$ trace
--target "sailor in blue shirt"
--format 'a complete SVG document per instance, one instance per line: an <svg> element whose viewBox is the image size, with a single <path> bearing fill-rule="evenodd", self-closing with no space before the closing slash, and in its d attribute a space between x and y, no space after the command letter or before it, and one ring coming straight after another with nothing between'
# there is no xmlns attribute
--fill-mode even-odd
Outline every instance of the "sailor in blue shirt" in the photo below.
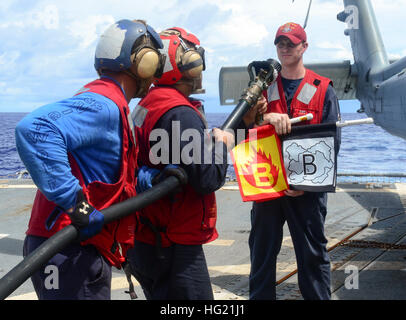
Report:
<svg viewBox="0 0 406 320"><path fill-rule="evenodd" d="M31 277L38 299L61 299L65 300L86 299L111 299L111 265L119 267L124 259L124 251L133 239L135 219L121 219L114 229L104 228L104 215L91 205L99 207L135 195L136 153L128 119L129 111L128 103L132 98L145 96L153 80L162 75L163 65L162 56L159 51L163 46L160 36L142 20L120 20L109 27L100 38L95 53L95 69L101 77L85 86L75 96L39 108L28 115L18 124L15 131L17 150L39 191L36 196L24 245L24 255L28 255L54 233L70 223L79 230L79 241L87 239L85 243L76 242L59 251L47 264L58 268L58 288L48 288L46 279L45 265ZM55 214L63 211L70 217Z"/></svg>
<svg viewBox="0 0 406 320"><path fill-rule="evenodd" d="M78 180L72 175L67 153L71 153L80 167L86 184L95 181L103 181L107 183L116 182L119 173L121 157L121 126L119 110L113 101L99 94L89 92L44 106L33 111L20 121L16 128L16 144L18 152L34 182L49 200L59 204L63 208L70 208L74 206L77 192L80 188Z"/></svg>

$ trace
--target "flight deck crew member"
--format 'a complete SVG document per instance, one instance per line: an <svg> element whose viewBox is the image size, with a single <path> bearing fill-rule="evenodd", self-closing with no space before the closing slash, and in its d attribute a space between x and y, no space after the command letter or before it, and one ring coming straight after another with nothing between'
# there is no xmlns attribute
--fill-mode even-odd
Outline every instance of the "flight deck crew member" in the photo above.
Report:
<svg viewBox="0 0 406 320"><path fill-rule="evenodd" d="M80 239L59 252L47 264L57 268L57 288L46 283L46 265L31 277L38 299L111 299L111 266L121 267L127 249L133 245L136 219L134 214L103 226L104 217L99 211L114 203L122 201L135 195L135 176L137 147L129 120L130 113L128 103L132 98L145 96L153 80L162 74L163 58L158 49L163 47L160 37L151 26L140 20L121 20L111 26L100 36L95 55L95 67L101 78L86 85L70 98L43 106L35 110L18 123L15 131L17 150L38 189L34 202L24 245L24 255L28 255L49 237L71 223L79 229Z"/></svg>
<svg viewBox="0 0 406 320"><path fill-rule="evenodd" d="M145 98L141 100L134 110L133 115L137 136L140 146L138 161L141 169L145 166L162 170L168 163L156 163L153 158L169 156L169 164L178 165L186 171L188 178L188 183L179 193L175 193L141 210L141 223L135 234L135 247L128 251L128 258L134 275L141 285L147 299L213 299L213 293L202 245L215 240L218 236L216 229L217 210L214 192L224 184L227 167L227 149L233 145L234 136L217 128L213 130L215 147L209 152L210 161L203 161L203 155L206 151L204 143L207 135L205 118L202 103L190 97L192 93L202 92L202 72L205 68L204 51L197 37L181 28L171 28L160 33L165 48L166 62L163 76L157 80ZM169 134L169 144L165 150L154 152L154 148L161 142L151 138L153 133L161 130ZM194 152L201 151L201 161L195 161L184 153L180 154L172 143L179 143L179 152L194 142ZM189 132L195 133L194 140L183 141L178 138Z"/></svg>
<svg viewBox="0 0 406 320"><path fill-rule="evenodd" d="M298 279L300 290L304 299L330 299L330 263L326 247L327 240L324 234L324 224L326 215L327 193L307 192L295 190L287 190L284 197L273 200L254 204L251 213L251 230L249 238L251 265L251 270L249 278L250 299L276 299L276 263L283 239L283 225L287 221L294 246L298 269ZM288 134L291 130L290 118L296 117L309 113L313 114L313 120L306 122L312 124L338 121L340 117L339 106L337 98L331 82L328 78L323 77L304 67L303 62L303 55L308 47L306 34L303 28L295 23L285 23L277 31L274 43L277 49L277 54L282 66L282 70L275 84L270 86L264 94L267 100L268 109L264 117L264 123L269 123L275 126L278 135ZM338 145L340 140L340 131L338 133Z"/></svg>

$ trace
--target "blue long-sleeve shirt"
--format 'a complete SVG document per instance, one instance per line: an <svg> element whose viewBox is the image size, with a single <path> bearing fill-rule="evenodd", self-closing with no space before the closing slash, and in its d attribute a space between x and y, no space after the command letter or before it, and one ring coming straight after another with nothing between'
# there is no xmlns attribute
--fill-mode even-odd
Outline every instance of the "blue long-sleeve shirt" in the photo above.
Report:
<svg viewBox="0 0 406 320"><path fill-rule="evenodd" d="M87 92L64 100L43 106L35 110L20 121L15 130L17 151L36 185L47 198L66 210L74 206L77 191L81 188L77 179L72 175L67 153L72 155L79 165L86 184L96 180L114 184L118 178L121 161L121 129L122 125L119 109L113 101L99 94Z"/></svg>

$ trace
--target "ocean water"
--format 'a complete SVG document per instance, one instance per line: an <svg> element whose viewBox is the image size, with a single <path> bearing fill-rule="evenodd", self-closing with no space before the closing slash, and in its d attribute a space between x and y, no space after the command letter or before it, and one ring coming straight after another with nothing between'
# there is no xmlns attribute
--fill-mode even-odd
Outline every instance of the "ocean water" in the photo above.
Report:
<svg viewBox="0 0 406 320"><path fill-rule="evenodd" d="M16 177L16 173L24 169L25 169L24 165L21 161L17 152L15 142L14 130L19 120L23 118L27 113L0 113L0 179L5 177L9 178Z"/></svg>
<svg viewBox="0 0 406 320"><path fill-rule="evenodd" d="M376 175L377 174L383 174L406 175L406 140L399 138L388 133L380 127L373 124L366 124L364 125L355 125L342 128L341 144L337 162L337 170L340 175L337 182L364 182L368 181L375 182L406 182L406 178L355 177L353 176L341 176L341 174L359 173ZM219 126L226 120L228 114L208 114L208 122L210 127ZM342 113L342 120L353 120L366 118L366 114L352 113ZM228 175L234 179L234 169L230 167Z"/></svg>
<svg viewBox="0 0 406 320"><path fill-rule="evenodd" d="M391 135L378 126L373 125L363 125L351 126L342 128L342 140L338 160L338 173L344 173L354 172L371 174L384 173L406 174L406 140ZM15 127L19 120L24 117L25 113L0 113L0 178L15 178L17 172L24 169L24 166L19 158L15 145L14 132ZM222 113L209 113L207 116L208 124L210 128L221 125L226 119L228 114ZM342 116L343 120L353 120L367 117L363 114L353 113L344 113ZM229 172L230 179L234 177L233 169L230 165Z"/></svg>

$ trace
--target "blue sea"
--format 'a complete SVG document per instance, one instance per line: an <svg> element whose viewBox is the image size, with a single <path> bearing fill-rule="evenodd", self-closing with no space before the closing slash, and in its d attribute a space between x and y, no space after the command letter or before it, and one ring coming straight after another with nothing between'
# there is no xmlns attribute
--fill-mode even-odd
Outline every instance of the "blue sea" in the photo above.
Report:
<svg viewBox="0 0 406 320"><path fill-rule="evenodd" d="M353 172L374 174L379 173L385 174L392 173L404 175L406 172L406 140L391 135L376 125L356 125L342 128L342 139L341 146L338 158L338 173L344 173ZM14 135L14 129L19 120L23 118L26 113L0 113L0 178L15 178L17 173L25 168L21 161L16 150ZM221 125L226 119L228 114L222 113L209 113L207 116L208 123L210 128ZM344 113L342 116L343 120L353 120L367 117L363 114L353 113ZM230 166L229 175L233 179L233 170ZM401 181L406 180L402 177Z"/></svg>

